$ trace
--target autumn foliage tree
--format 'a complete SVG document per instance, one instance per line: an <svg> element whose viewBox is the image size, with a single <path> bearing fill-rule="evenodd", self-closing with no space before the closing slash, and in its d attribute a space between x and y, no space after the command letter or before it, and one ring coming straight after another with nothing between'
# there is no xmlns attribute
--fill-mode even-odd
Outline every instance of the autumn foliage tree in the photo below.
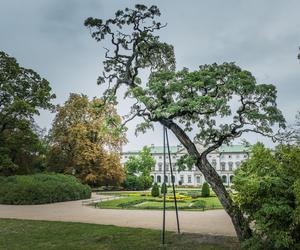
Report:
<svg viewBox="0 0 300 250"><path fill-rule="evenodd" d="M48 168L50 171L61 172L74 175L83 182L93 186L106 185L114 185L119 184L123 181L124 175L124 171L120 163L120 153L121 145L125 142L125 138L121 124L121 119L112 105L106 105L101 99L93 98L90 102L87 96L72 93L64 105L57 108L57 114L54 120L50 135L51 147L48 158Z"/></svg>
<svg viewBox="0 0 300 250"><path fill-rule="evenodd" d="M185 68L179 71L175 71L175 58L173 46L160 41L156 32L166 26L156 20L160 13L159 9L155 6L136 5L134 9L127 8L116 12L114 17L106 20L91 17L86 19L85 24L90 30L92 37L99 41L109 39L111 46L105 53L104 72L99 78L98 84L109 83L103 98L116 104L116 94L121 87L126 88L125 98L132 98L136 102L131 107L129 121L135 117L140 117L145 121L137 127L139 132L153 127L153 122L158 122L172 131L185 148L197 168L201 171L229 215L235 228L238 238L242 240L251 236L251 230L240 209L235 204L223 185L222 181L218 174L208 161L207 155L218 148L223 144L229 143L246 132L253 132L272 137L274 134L272 129L273 125L285 126L285 121L276 104L276 88L270 84L259 84L250 72L242 69L233 63L213 64L200 66L198 70L190 71ZM140 72L150 72L148 81L142 83ZM201 152L197 151L196 143L201 143L206 148Z"/></svg>

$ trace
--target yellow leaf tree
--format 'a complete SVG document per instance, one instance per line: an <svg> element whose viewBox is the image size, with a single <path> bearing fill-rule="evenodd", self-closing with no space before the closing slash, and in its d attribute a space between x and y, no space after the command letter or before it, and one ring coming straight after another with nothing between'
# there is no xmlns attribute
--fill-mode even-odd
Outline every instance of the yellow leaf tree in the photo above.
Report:
<svg viewBox="0 0 300 250"><path fill-rule="evenodd" d="M115 108L111 105L107 105L100 99L94 98L90 101L86 95L72 94L63 106L57 106L57 113L50 134L51 148L49 152L47 164L49 171L61 172L74 175L83 182L92 186L109 185L118 185L124 180L124 171L120 163L120 153L122 144L126 142L124 131L121 125L121 118L117 113Z"/></svg>

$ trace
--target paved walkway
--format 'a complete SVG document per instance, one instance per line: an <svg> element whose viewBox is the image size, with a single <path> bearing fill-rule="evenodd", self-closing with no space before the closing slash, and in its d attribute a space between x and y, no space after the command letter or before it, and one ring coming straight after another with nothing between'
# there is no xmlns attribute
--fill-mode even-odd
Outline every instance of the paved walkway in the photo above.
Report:
<svg viewBox="0 0 300 250"><path fill-rule="evenodd" d="M134 227L156 229L161 229L162 225L162 211L154 210L139 210L97 209L90 206L83 206L81 201L72 201L68 202L64 202L41 205L0 205L0 218L8 218L27 219L38 220L61 221L66 221L87 223L113 225L128 227ZM180 225L182 232L219 235L232 236L236 236L233 226L229 217L224 210L218 209L220 210L211 210L203 212L199 211L179 211L179 215ZM176 231L176 222L175 211L166 211L166 229L170 231ZM94 199L108 196L95 195L94 193L93 198Z"/></svg>

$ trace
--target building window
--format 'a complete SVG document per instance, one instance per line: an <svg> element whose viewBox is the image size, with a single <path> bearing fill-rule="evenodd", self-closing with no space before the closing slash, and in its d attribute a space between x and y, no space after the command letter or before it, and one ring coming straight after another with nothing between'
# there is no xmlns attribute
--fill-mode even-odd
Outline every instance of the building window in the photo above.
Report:
<svg viewBox="0 0 300 250"><path fill-rule="evenodd" d="M234 182L233 181L233 175L231 175L230 178L230 183Z"/></svg>
<svg viewBox="0 0 300 250"><path fill-rule="evenodd" d="M161 183L161 176L159 174L157 177L157 183Z"/></svg>
<svg viewBox="0 0 300 250"><path fill-rule="evenodd" d="M225 184L227 184L227 177L228 176L224 175L222 177L222 182Z"/></svg>
<svg viewBox="0 0 300 250"><path fill-rule="evenodd" d="M224 162L219 163L221 164L221 170L224 171L226 170L226 163Z"/></svg>
<svg viewBox="0 0 300 250"><path fill-rule="evenodd" d="M229 171L233 171L233 162L228 162L229 170Z"/></svg>
<svg viewBox="0 0 300 250"><path fill-rule="evenodd" d="M244 157L245 159L249 157L248 156L247 154L244 154Z"/></svg>
<svg viewBox="0 0 300 250"><path fill-rule="evenodd" d="M189 183L193 182L191 180L191 175L188 175L188 183Z"/></svg>
<svg viewBox="0 0 300 250"><path fill-rule="evenodd" d="M159 169L159 171L162 171L162 163L158 163Z"/></svg>
<svg viewBox="0 0 300 250"><path fill-rule="evenodd" d="M167 162L166 167L166 171L169 171L169 164Z"/></svg>
<svg viewBox="0 0 300 250"><path fill-rule="evenodd" d="M165 182L168 183L168 177L169 176L165 175Z"/></svg>
<svg viewBox="0 0 300 250"><path fill-rule="evenodd" d="M182 175L181 174L180 179L180 180L183 185L184 181L184 176Z"/></svg>
<svg viewBox="0 0 300 250"><path fill-rule="evenodd" d="M231 155L228 155L228 158L231 159Z"/></svg>
<svg viewBox="0 0 300 250"><path fill-rule="evenodd" d="M177 164L173 163L172 164L173 171L176 171L176 165Z"/></svg>
<svg viewBox="0 0 300 250"><path fill-rule="evenodd" d="M238 154L237 153L236 158L239 159L240 155Z"/></svg>
<svg viewBox="0 0 300 250"><path fill-rule="evenodd" d="M200 184L201 180L200 176L197 176L196 178L197 184Z"/></svg>
<svg viewBox="0 0 300 250"><path fill-rule="evenodd" d="M235 164L237 168L241 165L241 164L238 160Z"/></svg>
<svg viewBox="0 0 300 250"><path fill-rule="evenodd" d="M129 156L125 156L125 159L129 158L127 157Z"/></svg>
<svg viewBox="0 0 300 250"><path fill-rule="evenodd" d="M154 182L154 177L155 176L151 175L152 182Z"/></svg>

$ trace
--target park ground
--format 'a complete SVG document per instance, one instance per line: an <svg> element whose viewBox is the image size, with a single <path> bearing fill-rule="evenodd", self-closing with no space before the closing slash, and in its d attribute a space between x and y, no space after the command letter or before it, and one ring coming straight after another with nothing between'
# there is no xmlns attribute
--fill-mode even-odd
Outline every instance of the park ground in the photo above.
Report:
<svg viewBox="0 0 300 250"><path fill-rule="evenodd" d="M93 193L92 199L63 202L39 205L0 205L0 249L118 249L217 249L238 249L238 246L234 229L229 217L223 209L216 209L204 211L179 211L181 235L176 234L176 219L174 210L167 210L166 215L166 241L167 245L163 248L161 244L162 210L153 209L109 209L97 208L91 205L85 205L91 201L109 197L116 198L113 194L107 195ZM113 202L121 202L122 198L127 200L128 196L126 195L120 199L113 200ZM106 206L112 206L112 201L107 201ZM130 197L128 199L136 198L140 199L139 195Z"/></svg>
<svg viewBox="0 0 300 250"><path fill-rule="evenodd" d="M166 233L166 245L162 247L161 240L161 231L137 228L116 227L116 226L63 222L36 221L28 220L0 219L0 249L46 249L88 249L109 250L138 249L136 250L173 249L186 249L193 250L199 249L204 250L239 249L235 239L231 237L206 237L197 235L185 234L180 235L169 232Z"/></svg>
<svg viewBox="0 0 300 250"><path fill-rule="evenodd" d="M113 209L99 209L86 205L82 205L82 201L78 200L76 201L72 201L38 205L0 205L0 218L11 218L20 219L39 220L58 221L77 222L110 225L125 227L129 227L153 229L161 229L162 225L162 210L139 210ZM236 236L230 217L227 214L223 209L213 209L215 210L199 211L179 211L179 215L180 225L182 232L215 235L232 236ZM175 212L169 210L166 214L166 229L169 231L177 231ZM107 196L93 194L93 199L96 199Z"/></svg>

